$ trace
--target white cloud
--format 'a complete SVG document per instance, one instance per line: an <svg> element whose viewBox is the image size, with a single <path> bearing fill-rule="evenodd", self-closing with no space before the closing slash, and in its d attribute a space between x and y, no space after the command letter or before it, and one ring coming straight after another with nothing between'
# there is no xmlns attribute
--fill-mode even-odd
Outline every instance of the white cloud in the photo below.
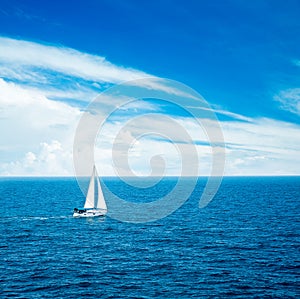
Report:
<svg viewBox="0 0 300 299"><path fill-rule="evenodd" d="M19 125L22 120L27 121L29 126L38 130L42 130L47 129L52 126L68 126L72 120L77 119L81 113L79 109L68 105L64 103L49 100L44 94L38 91L34 91L23 88L12 82L6 82L2 79L0 79L0 103L3 111L2 118L9 122L10 126L9 125L10 130ZM8 127L3 124L2 128Z"/></svg>
<svg viewBox="0 0 300 299"><path fill-rule="evenodd" d="M59 46L51 46L32 42L0 37L0 72L3 79L0 79L0 175L73 175L72 147L75 131L82 112L79 107L72 107L68 102L52 101L53 98L65 100L73 99L89 102L98 92L108 86L124 81L138 79L151 76L141 71L114 65L102 57ZM151 103L135 102L121 108L126 117L114 117L105 124L95 149L95 157L101 175L114 175L111 147L118 132L123 129L119 142L131 143L128 153L120 146L115 148L117 156L128 155L128 162L134 173L141 175L150 174L152 165L155 173L159 173L162 166L166 166L165 175L180 175L182 158L178 150L180 146L187 156L192 155L193 144L189 143L186 137L181 133L181 129L186 130L193 140L197 142L196 148L200 162L198 171L202 175L209 175L211 165L211 152L205 132L193 118L173 116L173 124L162 117L147 116L127 123L132 117L126 111L135 111L162 112ZM219 108L214 108L215 113L230 117L231 121L222 121L221 125L227 146L226 175L279 174L299 174L300 133L300 126L265 118L254 119ZM290 89L280 93L274 98L280 103L282 108L299 115L300 89ZM186 96L188 90L178 91L175 84L166 84L162 78L131 83L140 84L147 89L159 90L173 95ZM107 97L101 104L103 112L117 106L123 102ZM192 109L200 109L193 101L182 102L182 106L190 104ZM205 124L215 133L215 127L212 122L205 120ZM193 163L193 159L186 159L185 163ZM202 111L210 108L201 106ZM175 143L166 142L167 138ZM214 141L220 141L219 135Z"/></svg>
<svg viewBox="0 0 300 299"><path fill-rule="evenodd" d="M120 110L121 115L125 112L125 117L115 117L115 121L106 122L100 133L95 149L95 159L101 175L116 175L112 159L112 146L119 131L121 132L118 142L126 147L119 146L116 153L117 157L125 157L134 173L140 175L148 175L154 166L154 173L159 173L162 166L166 166L165 175L177 175L181 173L181 155L177 148L178 144L183 143L185 147L185 152L187 156L192 153L191 148L195 145L186 143L186 138L181 135L179 128L186 130L193 140L197 142L196 149L198 153L200 175L209 175L211 168L211 150L205 132L194 119L185 117L173 117L171 122L166 121L165 116L143 115L134 119L126 113L126 109L145 109L151 113L155 112L155 107L146 102L144 108L142 103L133 102L132 107L129 105ZM4 163L0 169L2 174L21 175L27 174L32 175L67 175L72 174L72 146L73 136L80 113L78 109L59 102L53 102L37 93L32 94L11 83L2 81L0 83L0 90L6 90L6 96L2 102L7 112L12 113L7 118L12 122L16 117L13 113L20 115L18 122L22 121L22 125L12 126L11 132L17 132L25 128L27 133L32 132L32 136L27 143L25 154L9 163ZM221 121L221 125L227 146L227 151L225 175L262 175L299 174L300 159L298 154L300 150L300 140L295 136L300 136L300 126L266 118L254 119L247 118L248 122L236 120L232 121ZM37 119L38 125L34 126L32 121L32 109L37 117L40 113L41 117ZM12 147L18 141L14 140L10 143ZM155 156L159 156L163 159L151 159ZM65 130L61 130L60 124L65 126ZM53 135L49 129L54 126ZM166 142L168 138L175 143ZM4 149L7 143L3 143L2 148ZM148 135L142 135L146 132L152 133ZM41 135L39 128L43 128ZM189 159L184 161L189 164ZM132 146L128 148L128 144Z"/></svg>
<svg viewBox="0 0 300 299"><path fill-rule="evenodd" d="M29 175L35 173L34 167L28 168L29 162L32 161L34 156L39 149L40 143L50 144L52 139L57 141L70 150L72 146L74 131L81 113L79 109L60 102L51 101L40 92L25 89L11 82L6 82L0 78L0 105L1 109L0 126L0 133L1 137L0 144L0 164L7 165L1 168L3 173L10 173L8 167L11 166L15 169L20 169L22 163L24 163L24 169L27 169Z"/></svg>
<svg viewBox="0 0 300 299"><path fill-rule="evenodd" d="M296 137L300 135L300 126L276 120L265 118L251 119L251 122L239 121L224 121L220 122L224 135L226 150L226 160L225 175L231 175L296 175L300 173L300 139ZM100 167L104 160L109 161L108 165L112 165L110 149L119 131L123 129L125 134L120 136L126 140L123 145L132 144L128 151L128 147L120 148L120 154L126 156L134 172L145 175L149 174L151 157L159 154L165 159L166 171L167 175L179 175L181 171L181 156L176 147L177 143L186 143L186 139L179 135L174 134L178 128L168 124L162 119L151 116L144 116L142 119L138 118L128 124L125 119L117 124L109 123L105 125L97 143L97 154L101 155L101 148L105 148L106 157L98 161ZM196 121L191 118L173 117L174 122L180 127L184 128L196 143L199 161L199 175L208 175L211 170L211 149L206 134ZM185 152L188 156L193 144L186 144ZM168 135L174 144L161 140ZM141 134L150 131L154 133L148 137ZM106 165L110 170L110 174L114 173L113 167ZM137 142L133 142L137 136L143 136ZM161 138L156 138L158 133L162 133Z"/></svg>
<svg viewBox="0 0 300 299"><path fill-rule="evenodd" d="M299 155L300 149L300 139L296 136L300 136L300 126L276 120L264 118L253 119L251 123L243 122L222 122L222 126L226 143L227 143L226 174L231 175L295 175L299 175L300 171L300 159Z"/></svg>
<svg viewBox="0 0 300 299"><path fill-rule="evenodd" d="M66 149L63 149L62 144L54 139L50 144L44 142L39 145L37 153L27 152L24 157L19 160L7 163L3 163L0 167L0 172L2 175L13 176L55 176L60 175L65 176L69 176L73 175L72 154L70 148Z"/></svg>

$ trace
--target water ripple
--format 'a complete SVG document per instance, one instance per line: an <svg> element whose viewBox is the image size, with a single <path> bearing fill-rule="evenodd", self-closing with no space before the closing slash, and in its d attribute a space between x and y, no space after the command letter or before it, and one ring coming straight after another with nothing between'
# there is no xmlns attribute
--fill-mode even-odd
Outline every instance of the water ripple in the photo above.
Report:
<svg viewBox="0 0 300 299"><path fill-rule="evenodd" d="M74 179L54 179L0 180L0 199L4 211L0 220L1 237L0 250L0 298L76 298L80 297L103 298L299 298L300 256L299 212L300 178L225 178L217 196L206 209L198 210L198 197L194 193L183 207L169 217L153 223L135 225L118 222L107 217L101 220L73 219L72 214L73 207L82 205L83 197ZM149 196L150 192L140 192L136 196L140 198ZM119 185L112 182L116 193ZM200 179L198 187L204 186Z"/></svg>

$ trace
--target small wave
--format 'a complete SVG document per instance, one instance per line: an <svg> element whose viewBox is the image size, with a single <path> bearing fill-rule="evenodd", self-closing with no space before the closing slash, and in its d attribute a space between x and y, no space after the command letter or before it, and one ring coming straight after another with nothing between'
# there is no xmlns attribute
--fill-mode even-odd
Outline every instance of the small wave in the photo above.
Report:
<svg viewBox="0 0 300 299"><path fill-rule="evenodd" d="M24 221L38 220L42 220L59 219L63 219L70 218L70 216L32 216L28 217L21 217L21 220Z"/></svg>

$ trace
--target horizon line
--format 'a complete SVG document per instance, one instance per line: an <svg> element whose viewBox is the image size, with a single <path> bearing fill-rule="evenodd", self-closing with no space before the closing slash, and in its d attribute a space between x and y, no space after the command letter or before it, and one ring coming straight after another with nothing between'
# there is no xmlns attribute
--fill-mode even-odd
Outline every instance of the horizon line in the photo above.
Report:
<svg viewBox="0 0 300 299"><path fill-rule="evenodd" d="M249 175L235 175L213 176L207 176L203 175L195 176L178 176L174 175L160 176L117 176L108 175L100 176L98 177L105 178L133 178L137 179L154 178L177 178L181 177L186 178L207 178L234 177L300 177L300 174L278 174L274 175L264 174L251 174ZM7 178L88 178L91 176L89 175L84 176L60 175L45 175L47 176L41 175L12 175L6 176L0 175L0 179Z"/></svg>

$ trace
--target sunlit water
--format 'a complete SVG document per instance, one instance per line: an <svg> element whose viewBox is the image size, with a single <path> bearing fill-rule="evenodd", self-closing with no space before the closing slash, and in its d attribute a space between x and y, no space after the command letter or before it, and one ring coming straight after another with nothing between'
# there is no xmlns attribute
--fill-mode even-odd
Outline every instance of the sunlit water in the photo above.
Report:
<svg viewBox="0 0 300 299"><path fill-rule="evenodd" d="M293 298L300 298L299 282L300 274L300 241L299 237L300 177L267 178L225 178L214 200L204 209L198 209L199 194L195 191L189 200L178 210L170 216L155 222L143 224L132 224L120 222L110 218L74 219L71 214L74 207L83 207L84 197L75 180L63 178L47 179L0 179L0 196L1 206L0 229L1 234L0 253L0 298L76 298L85 296L91 298ZM174 179L167 179L156 187L138 191L112 179L105 179L106 185L129 200L138 201L149 201L174 187ZM202 191L205 180L200 178L197 190Z"/></svg>

